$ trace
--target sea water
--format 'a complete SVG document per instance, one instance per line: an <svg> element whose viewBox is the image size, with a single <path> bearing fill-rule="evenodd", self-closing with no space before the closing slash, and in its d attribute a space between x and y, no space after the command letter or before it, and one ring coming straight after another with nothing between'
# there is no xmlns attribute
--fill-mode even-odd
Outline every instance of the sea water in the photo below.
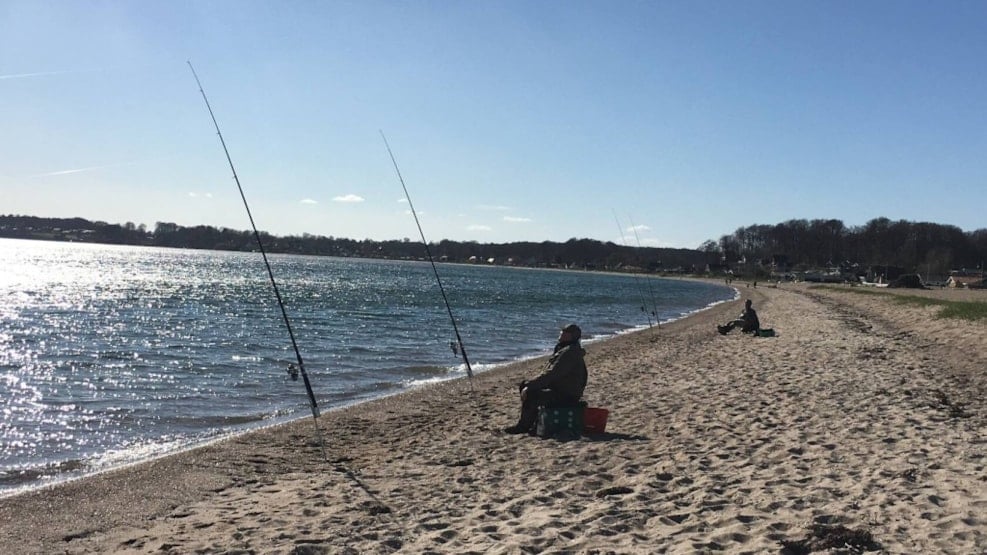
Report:
<svg viewBox="0 0 987 555"><path fill-rule="evenodd" d="M0 496L169 453L222 436L311 414L303 382L292 380L288 368L297 358L260 254L0 239ZM450 348L456 337L430 263L271 254L270 261L306 369L321 408L325 410L465 375L465 364ZM585 343L649 325L654 305L663 323L736 296L732 289L707 283L602 273L441 264L437 267L474 372L550 352L561 326L572 321L582 326Z"/></svg>

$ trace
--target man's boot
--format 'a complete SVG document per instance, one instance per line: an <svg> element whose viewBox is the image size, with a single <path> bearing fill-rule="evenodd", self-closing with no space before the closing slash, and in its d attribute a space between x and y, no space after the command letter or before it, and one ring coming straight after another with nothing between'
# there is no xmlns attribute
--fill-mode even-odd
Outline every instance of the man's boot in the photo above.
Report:
<svg viewBox="0 0 987 555"><path fill-rule="evenodd" d="M528 433L533 429L536 422L538 409L536 407L529 407L522 407L522 411L518 423L515 425L505 429L504 432L510 434L519 434Z"/></svg>

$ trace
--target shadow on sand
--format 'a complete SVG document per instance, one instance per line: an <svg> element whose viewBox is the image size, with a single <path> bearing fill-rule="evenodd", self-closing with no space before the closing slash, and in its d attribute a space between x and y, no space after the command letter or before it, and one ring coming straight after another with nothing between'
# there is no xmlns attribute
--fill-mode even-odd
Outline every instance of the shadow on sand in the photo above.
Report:
<svg viewBox="0 0 987 555"><path fill-rule="evenodd" d="M579 440L589 442L628 441L648 441L651 439L641 435L618 433L609 433L609 432L579 435L575 433L566 433L558 433L552 436L541 438L547 440L553 440L563 442L575 441Z"/></svg>

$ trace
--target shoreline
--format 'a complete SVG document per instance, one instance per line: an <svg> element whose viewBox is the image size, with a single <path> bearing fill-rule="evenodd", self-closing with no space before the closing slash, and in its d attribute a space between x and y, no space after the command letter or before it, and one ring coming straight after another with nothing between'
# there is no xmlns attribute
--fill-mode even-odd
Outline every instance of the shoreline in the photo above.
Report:
<svg viewBox="0 0 987 555"><path fill-rule="evenodd" d="M585 553L602 550L632 553L718 551L777 552L782 542L802 540L814 524L867 530L890 552L976 552L987 547L985 455L984 323L940 321L936 337L921 333L921 319L869 296L784 285L740 289L740 297L664 326L654 342L646 329L587 345L590 378L586 400L611 411L607 433L566 442L501 434L517 415L516 381L539 371L545 356L477 374L471 396L465 377L324 413L320 420L330 458L323 463L311 422L303 419L114 471L0 499L0 535L22 553L111 551L127 553L250 552L297 553L485 552L508 553L543 551ZM775 339L715 334L714 324L734 317L746 296L752 297L763 325L779 332ZM957 352L956 345L974 346L973 354ZM950 407L970 416L950 417Z"/></svg>

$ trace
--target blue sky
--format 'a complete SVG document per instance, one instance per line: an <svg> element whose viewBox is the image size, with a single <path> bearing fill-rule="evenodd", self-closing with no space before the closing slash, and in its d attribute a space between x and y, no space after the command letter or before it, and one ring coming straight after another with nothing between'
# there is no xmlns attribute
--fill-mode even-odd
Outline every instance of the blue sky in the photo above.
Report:
<svg viewBox="0 0 987 555"><path fill-rule="evenodd" d="M743 226L804 218L837 218L852 226L880 217L952 224L969 231L987 226L987 78L982 65L987 46L987 2L839 1L815 2L456 1L424 2L208 1L3 1L0 14L0 213L83 218L112 222L202 224L248 230L250 224L186 60L192 60L213 106L258 226L271 233L382 239L419 237L379 132L386 133L429 240L563 241L576 236L619 242L635 243L631 223L644 245L692 248Z"/></svg>

